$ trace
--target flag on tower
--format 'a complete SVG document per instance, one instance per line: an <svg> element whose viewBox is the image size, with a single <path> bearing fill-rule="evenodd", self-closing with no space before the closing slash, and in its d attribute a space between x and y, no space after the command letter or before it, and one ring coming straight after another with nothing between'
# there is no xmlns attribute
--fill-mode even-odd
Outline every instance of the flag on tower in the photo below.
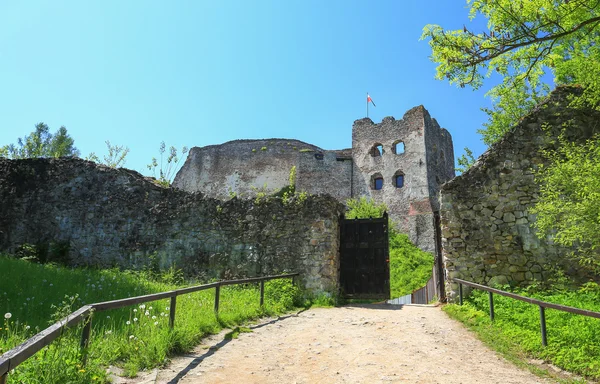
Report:
<svg viewBox="0 0 600 384"><path fill-rule="evenodd" d="M367 92L367 105L370 101L376 108L376 106L369 94Z"/></svg>

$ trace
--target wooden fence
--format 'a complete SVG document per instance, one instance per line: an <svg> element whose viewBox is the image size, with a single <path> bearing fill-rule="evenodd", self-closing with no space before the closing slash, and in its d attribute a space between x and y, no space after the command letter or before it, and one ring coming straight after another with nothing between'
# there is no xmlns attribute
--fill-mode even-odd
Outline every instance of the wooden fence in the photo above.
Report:
<svg viewBox="0 0 600 384"><path fill-rule="evenodd" d="M264 285L265 281L284 278L294 278L300 274L292 273L282 275L223 281L202 285L184 288L171 291L91 304L85 305L19 345L0 356L0 384L5 384L9 372L30 357L39 351L61 335L64 329L76 325L80 322L84 323L80 343L83 363L85 363L90 336L92 315L95 312L119 308L162 299L170 298L170 318L169 322L170 328L174 327L177 300L177 296L199 291L215 288L214 311L218 312L219 308L220 286L253 283L260 283L260 305L264 306Z"/></svg>
<svg viewBox="0 0 600 384"><path fill-rule="evenodd" d="M436 284L435 275L432 271L432 276L423 287L416 290L411 293L401 297L393 299L387 301L387 303L395 305L412 304L427 304L433 301L436 296Z"/></svg>
<svg viewBox="0 0 600 384"><path fill-rule="evenodd" d="M463 305L463 285L489 292L489 310L490 318L493 322L495 320L493 295L494 293L517 300L522 301L539 306L541 338L543 346L547 346L547 336L545 314L545 308L549 308L571 313L600 319L600 313L573 307L566 306L542 301L537 299L527 297L489 287L460 279L452 279L459 284L459 304Z"/></svg>

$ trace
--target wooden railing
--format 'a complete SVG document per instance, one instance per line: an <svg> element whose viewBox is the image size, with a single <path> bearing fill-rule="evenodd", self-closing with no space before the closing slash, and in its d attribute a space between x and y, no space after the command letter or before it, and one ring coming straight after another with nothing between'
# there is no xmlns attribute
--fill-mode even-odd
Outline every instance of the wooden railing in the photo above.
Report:
<svg viewBox="0 0 600 384"><path fill-rule="evenodd" d="M90 336L92 316L94 312L115 309L147 302L170 298L170 317L169 324L170 328L174 328L177 300L177 296L204 290L215 288L215 295L214 309L217 314L219 309L220 286L253 283L260 283L260 305L264 306L264 281L286 278L295 278L300 273L291 273L282 275L223 281L164 292L85 305L19 345L0 356L0 384L5 384L9 372L30 357L49 344L61 335L64 329L84 321L80 344L83 362L85 363Z"/></svg>
<svg viewBox="0 0 600 384"><path fill-rule="evenodd" d="M570 313L577 314L589 317L600 318L600 313L583 309L546 302L536 299L523 296L489 287L460 279L455 278L453 281L459 283L459 304L463 305L463 285L469 286L481 290L488 291L489 295L489 310L490 318L493 322L495 320L493 295L494 293L517 300L522 301L539 306L540 316L540 326L542 342L542 346L547 346L547 336L545 314L545 308L550 308Z"/></svg>

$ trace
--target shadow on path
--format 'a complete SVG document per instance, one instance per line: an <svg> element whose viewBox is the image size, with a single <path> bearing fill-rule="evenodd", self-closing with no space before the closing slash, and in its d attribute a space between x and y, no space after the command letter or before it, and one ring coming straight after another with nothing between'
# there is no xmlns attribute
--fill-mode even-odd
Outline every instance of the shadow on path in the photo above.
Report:
<svg viewBox="0 0 600 384"><path fill-rule="evenodd" d="M388 310L392 310L392 311L405 309L403 307L420 307L429 308L427 307L434 308L438 305L426 304L399 304L377 303L351 303L349 304L345 304L339 308L351 309L358 308L365 309Z"/></svg>
<svg viewBox="0 0 600 384"><path fill-rule="evenodd" d="M173 378L166 384L176 384L187 375L190 371L194 369L207 358L213 355L220 349L226 345L234 339L230 338L226 338L214 345L209 347L208 351L201 355L196 357L183 369ZM293 317L299 317L297 316L308 309L304 309L298 312L273 319L267 322L247 327L253 330L277 323L278 322ZM184 357L193 357L196 355L181 355Z"/></svg>

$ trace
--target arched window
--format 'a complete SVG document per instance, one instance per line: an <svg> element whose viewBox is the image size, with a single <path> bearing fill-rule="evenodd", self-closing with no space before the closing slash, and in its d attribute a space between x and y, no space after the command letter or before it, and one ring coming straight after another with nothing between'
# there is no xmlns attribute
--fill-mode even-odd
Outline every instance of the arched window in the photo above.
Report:
<svg viewBox="0 0 600 384"><path fill-rule="evenodd" d="M383 185L384 181L383 176L379 173L375 173L371 178L371 188L374 190L379 190L383 189Z"/></svg>
<svg viewBox="0 0 600 384"><path fill-rule="evenodd" d="M399 140L398 140L393 143L392 148L393 153L397 155L403 154L405 151L405 145L403 141Z"/></svg>
<svg viewBox="0 0 600 384"><path fill-rule="evenodd" d="M405 176L403 172L401 171L397 171L394 175L393 182L395 187L398 188L403 188L404 184L404 178Z"/></svg>
<svg viewBox="0 0 600 384"><path fill-rule="evenodd" d="M382 156L384 151L383 150L383 145L379 143L375 143L371 149L371 156L375 157Z"/></svg>

